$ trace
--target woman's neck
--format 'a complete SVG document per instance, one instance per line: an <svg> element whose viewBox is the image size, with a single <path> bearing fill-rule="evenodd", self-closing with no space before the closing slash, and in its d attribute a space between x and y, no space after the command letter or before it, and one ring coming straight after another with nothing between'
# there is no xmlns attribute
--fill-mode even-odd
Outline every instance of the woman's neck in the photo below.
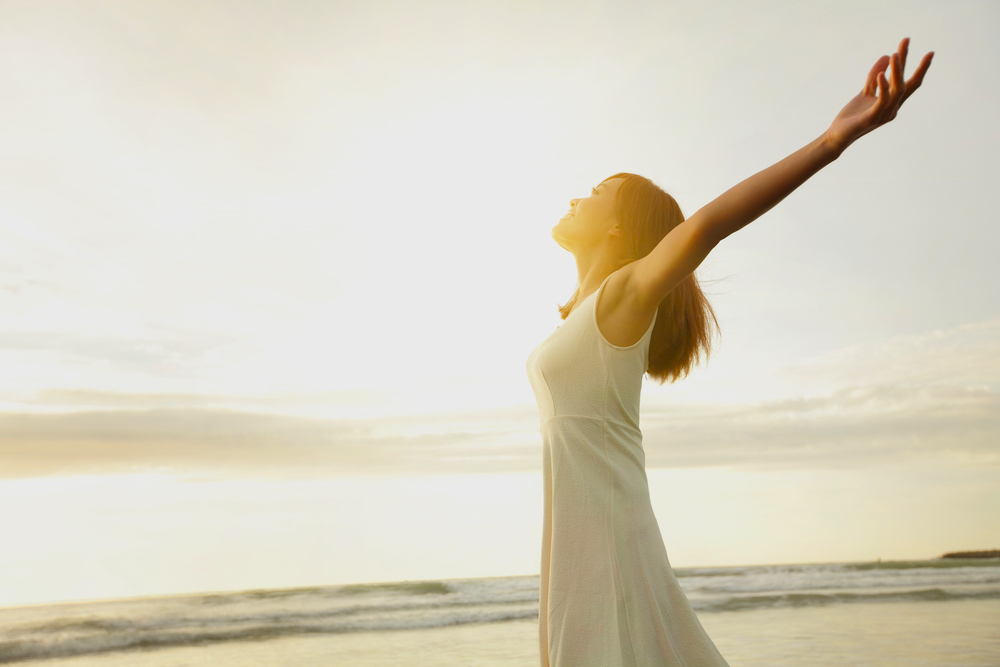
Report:
<svg viewBox="0 0 1000 667"><path fill-rule="evenodd" d="M583 254L574 254L577 266L580 301L588 296L600 286L609 275L622 266L621 258L615 253L611 253L606 247L593 253Z"/></svg>

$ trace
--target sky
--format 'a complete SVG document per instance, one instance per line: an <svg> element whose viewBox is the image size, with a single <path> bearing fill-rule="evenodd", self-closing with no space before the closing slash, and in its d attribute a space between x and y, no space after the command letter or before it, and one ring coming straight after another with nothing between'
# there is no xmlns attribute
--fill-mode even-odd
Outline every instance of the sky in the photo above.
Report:
<svg viewBox="0 0 1000 667"><path fill-rule="evenodd" d="M675 567L920 558L1000 546L1000 285L994 275L1000 232L991 194L1000 180L999 45L992 34L1000 10L994 2L508 2L8 1L0 4L0 428L0 606L217 590L538 573L541 539L541 442L524 360L559 323L557 308L575 289L576 267L548 235L573 198L620 170L644 174L675 196L688 216L733 185L816 138L861 86L874 61L911 37L911 70L928 49L937 53L926 80L893 122L862 139L774 210L719 245L698 271L722 329L710 361L674 385L644 384L642 418L651 498Z"/></svg>

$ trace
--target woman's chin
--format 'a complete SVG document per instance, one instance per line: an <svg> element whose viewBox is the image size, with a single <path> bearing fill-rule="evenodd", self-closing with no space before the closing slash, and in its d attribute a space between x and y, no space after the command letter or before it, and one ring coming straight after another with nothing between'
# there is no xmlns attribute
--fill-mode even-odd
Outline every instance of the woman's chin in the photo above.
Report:
<svg viewBox="0 0 1000 667"><path fill-rule="evenodd" d="M567 244L567 238L562 234L560 232L558 225L553 228L551 234L553 239L559 246L568 251L571 250Z"/></svg>

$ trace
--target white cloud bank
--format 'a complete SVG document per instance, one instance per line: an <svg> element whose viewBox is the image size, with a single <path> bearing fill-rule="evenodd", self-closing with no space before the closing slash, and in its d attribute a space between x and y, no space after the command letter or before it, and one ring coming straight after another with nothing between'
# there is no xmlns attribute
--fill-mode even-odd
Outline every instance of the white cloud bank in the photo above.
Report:
<svg viewBox="0 0 1000 667"><path fill-rule="evenodd" d="M259 400L255 410L232 409L226 399L185 395L135 395L78 391L40 392L24 411L0 413L0 476L11 477L146 470L209 470L233 474L298 475L500 472L537 470L540 462L536 412L530 406L435 414L356 419L317 419L275 413L282 401ZM737 469L848 468L921 460L964 466L1000 466L1000 322L992 321L830 353L781 371L830 390L749 404L665 404L661 399L649 402L642 413L647 467L725 467ZM38 407L73 404L81 408L70 412L38 412Z"/></svg>

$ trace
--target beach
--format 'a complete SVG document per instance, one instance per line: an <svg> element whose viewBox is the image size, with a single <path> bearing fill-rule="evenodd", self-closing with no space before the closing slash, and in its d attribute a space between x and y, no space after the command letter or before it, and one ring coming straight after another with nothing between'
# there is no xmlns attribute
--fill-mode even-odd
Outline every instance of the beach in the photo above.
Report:
<svg viewBox="0 0 1000 667"><path fill-rule="evenodd" d="M835 666L884 667L902 665L992 667L1000 664L1000 600L857 605L849 607L728 612L701 615L703 624L733 667ZM405 630L288 638L248 643L231 643L58 659L43 662L54 667L175 667L205 665L224 667L355 665L366 667L394 667L403 664L413 667L538 667L537 622L523 621L455 626L422 630Z"/></svg>
<svg viewBox="0 0 1000 667"><path fill-rule="evenodd" d="M0 663L31 662L60 667L275 666L351 665L361 667L535 666L539 664L537 633L537 576L378 584L271 591L257 591L4 609L0 611ZM677 570L680 579L710 636L733 667L856 665L862 666L993 667L1000 664L1000 559L978 562L915 561L902 563L830 564Z"/></svg>

